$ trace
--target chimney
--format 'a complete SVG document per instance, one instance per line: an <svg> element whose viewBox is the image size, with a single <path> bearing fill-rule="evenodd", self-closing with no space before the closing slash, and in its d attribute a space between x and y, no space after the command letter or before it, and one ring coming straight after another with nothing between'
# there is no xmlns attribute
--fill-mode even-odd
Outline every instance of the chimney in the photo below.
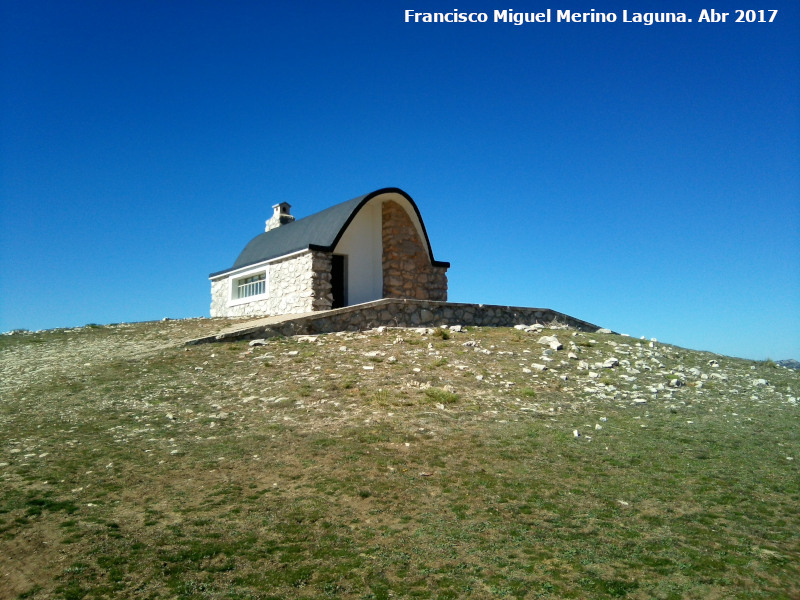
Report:
<svg viewBox="0 0 800 600"><path fill-rule="evenodd" d="M276 228L294 221L295 217L290 214L291 205L285 202L273 205L273 215L266 223L265 231L269 231Z"/></svg>

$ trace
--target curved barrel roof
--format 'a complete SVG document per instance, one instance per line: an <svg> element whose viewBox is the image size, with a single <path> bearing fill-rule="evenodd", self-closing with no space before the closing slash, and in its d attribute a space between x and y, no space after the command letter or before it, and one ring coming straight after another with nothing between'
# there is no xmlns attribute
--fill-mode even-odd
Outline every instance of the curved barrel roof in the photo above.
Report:
<svg viewBox="0 0 800 600"><path fill-rule="evenodd" d="M398 194L407 200L415 212L420 224L431 263L436 266L450 267L449 263L435 260L420 212L412 198L399 188L383 188L370 193L333 206L314 214L260 234L253 238L241 252L231 268L211 274L212 277L295 252L307 249L332 252L359 210L371 200L385 194Z"/></svg>

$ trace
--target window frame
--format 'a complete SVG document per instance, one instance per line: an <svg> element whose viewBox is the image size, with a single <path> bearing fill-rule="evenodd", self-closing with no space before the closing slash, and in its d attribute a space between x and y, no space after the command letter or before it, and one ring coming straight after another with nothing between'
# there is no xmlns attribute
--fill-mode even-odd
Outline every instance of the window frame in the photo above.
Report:
<svg viewBox="0 0 800 600"><path fill-rule="evenodd" d="M229 300L228 305L233 306L247 303L268 298L269 296L269 270L266 265L262 267L235 274L236 276L229 277L229 292L228 296ZM241 297L238 296L240 287L243 281L256 278L263 275L263 292ZM255 281L251 281L250 283L255 283Z"/></svg>

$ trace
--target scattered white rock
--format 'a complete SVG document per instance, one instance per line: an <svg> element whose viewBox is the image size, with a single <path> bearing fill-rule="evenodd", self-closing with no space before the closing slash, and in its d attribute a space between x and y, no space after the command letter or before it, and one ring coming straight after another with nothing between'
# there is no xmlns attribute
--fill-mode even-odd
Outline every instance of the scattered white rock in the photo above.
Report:
<svg viewBox="0 0 800 600"><path fill-rule="evenodd" d="M555 336L542 336L538 341L538 343L544 345L548 346L551 350L559 350L563 349L563 346Z"/></svg>
<svg viewBox="0 0 800 600"><path fill-rule="evenodd" d="M542 324L535 323L531 325L519 324L514 326L515 329L523 331L527 333L535 333L540 331L545 328Z"/></svg>

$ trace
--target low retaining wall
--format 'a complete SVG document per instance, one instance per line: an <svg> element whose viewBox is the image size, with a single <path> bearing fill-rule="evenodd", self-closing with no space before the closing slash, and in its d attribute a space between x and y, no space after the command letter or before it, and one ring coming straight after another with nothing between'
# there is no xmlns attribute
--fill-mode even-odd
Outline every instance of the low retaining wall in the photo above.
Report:
<svg viewBox="0 0 800 600"><path fill-rule="evenodd" d="M522 324L530 325L537 323L544 325L558 323L577 330L594 332L598 330L598 326L550 309L476 304L456 303L406 299L383 299L377 301L291 318L275 323L250 327L244 324L239 328L217 335L186 342L190 345L203 343L297 335L310 335L343 331L360 331L380 326L397 327L433 327L443 325L506 327Z"/></svg>

